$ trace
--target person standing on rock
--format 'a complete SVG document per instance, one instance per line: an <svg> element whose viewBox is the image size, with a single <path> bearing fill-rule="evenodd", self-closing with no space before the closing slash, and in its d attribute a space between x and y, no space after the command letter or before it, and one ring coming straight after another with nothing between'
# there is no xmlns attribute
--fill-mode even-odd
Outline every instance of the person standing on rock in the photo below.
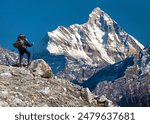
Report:
<svg viewBox="0 0 150 124"><path fill-rule="evenodd" d="M27 49L27 47L30 47L34 44L30 44L26 38L27 37L23 34L20 34L17 39L17 41L12 45L17 48L19 52L19 64L20 68L22 65L22 61L24 53L27 54L28 58L27 65L28 67L30 63L30 53Z"/></svg>

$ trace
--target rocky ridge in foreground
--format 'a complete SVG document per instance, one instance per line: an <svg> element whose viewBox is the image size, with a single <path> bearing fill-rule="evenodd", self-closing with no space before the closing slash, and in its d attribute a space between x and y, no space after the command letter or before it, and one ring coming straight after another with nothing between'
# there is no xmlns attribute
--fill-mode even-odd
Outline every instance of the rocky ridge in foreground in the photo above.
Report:
<svg viewBox="0 0 150 124"><path fill-rule="evenodd" d="M31 64L28 69L24 67L19 68L17 67L8 66L4 65L0 65L0 106L5 107L58 107L67 107L76 106L74 107L83 106L114 106L113 103L104 96L98 97L94 95L90 92L88 88L85 89L73 84L68 81L61 79L60 79L53 75L53 74L50 67L42 60L36 60L31 63Z"/></svg>

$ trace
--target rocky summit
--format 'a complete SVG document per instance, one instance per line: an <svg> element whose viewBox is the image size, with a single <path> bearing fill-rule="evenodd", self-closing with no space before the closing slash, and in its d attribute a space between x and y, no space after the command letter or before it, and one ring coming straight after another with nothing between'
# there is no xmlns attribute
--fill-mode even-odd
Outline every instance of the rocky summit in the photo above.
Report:
<svg viewBox="0 0 150 124"><path fill-rule="evenodd" d="M0 65L0 106L5 107L27 107L25 106L32 107L63 107L63 106L67 107L76 106L74 107L83 106L114 106L114 104L104 96L103 95L100 97L96 96L90 92L88 88L82 88L65 80L58 78L54 76L51 70L51 69L45 61L41 60L34 60L28 68L24 67L17 67L2 65Z"/></svg>

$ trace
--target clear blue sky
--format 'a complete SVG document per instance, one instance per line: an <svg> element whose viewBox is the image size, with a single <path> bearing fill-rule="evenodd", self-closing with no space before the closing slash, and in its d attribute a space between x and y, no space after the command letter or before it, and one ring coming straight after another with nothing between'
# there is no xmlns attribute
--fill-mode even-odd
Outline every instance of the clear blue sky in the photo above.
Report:
<svg viewBox="0 0 150 124"><path fill-rule="evenodd" d="M0 0L0 45L6 48L12 49L12 42L14 42L19 34L22 33L26 34L27 37L30 42L34 42L39 41L45 36L48 31L51 31L58 27L59 25L68 26L75 23L81 24L86 22L89 14L95 7L99 7L107 13L127 32L133 36L143 44L145 45L150 44L150 0Z"/></svg>

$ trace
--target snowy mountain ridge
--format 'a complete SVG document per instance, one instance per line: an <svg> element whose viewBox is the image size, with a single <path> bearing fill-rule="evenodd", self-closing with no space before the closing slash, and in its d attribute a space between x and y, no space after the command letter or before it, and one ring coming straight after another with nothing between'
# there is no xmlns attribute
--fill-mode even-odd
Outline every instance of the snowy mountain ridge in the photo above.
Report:
<svg viewBox="0 0 150 124"><path fill-rule="evenodd" d="M9 65L16 64L18 60L18 55L16 53L9 50L5 49L4 48L0 46L0 64Z"/></svg>

